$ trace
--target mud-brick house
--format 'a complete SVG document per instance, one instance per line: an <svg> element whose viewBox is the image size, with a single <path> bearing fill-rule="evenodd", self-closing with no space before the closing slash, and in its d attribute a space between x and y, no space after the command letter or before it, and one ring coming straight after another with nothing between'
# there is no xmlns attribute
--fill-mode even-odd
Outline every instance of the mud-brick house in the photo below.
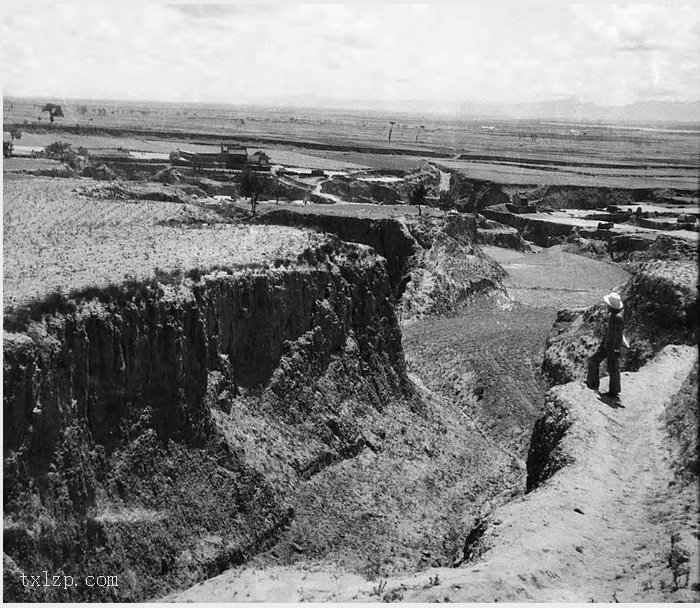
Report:
<svg viewBox="0 0 700 608"><path fill-rule="evenodd" d="M249 156L248 160L248 164L260 167L269 167L270 163L270 157L265 153L259 150Z"/></svg>
<svg viewBox="0 0 700 608"><path fill-rule="evenodd" d="M195 167L205 167L233 169L242 169L249 168L259 170L269 170L270 166L270 157L262 151L258 151L250 156L246 148L237 144L232 144L220 143L220 152L192 152L184 150L178 150L178 157L186 163L190 164Z"/></svg>
<svg viewBox="0 0 700 608"><path fill-rule="evenodd" d="M247 164L248 160L247 148L237 145L222 144L221 145L221 156L226 168L238 168Z"/></svg>

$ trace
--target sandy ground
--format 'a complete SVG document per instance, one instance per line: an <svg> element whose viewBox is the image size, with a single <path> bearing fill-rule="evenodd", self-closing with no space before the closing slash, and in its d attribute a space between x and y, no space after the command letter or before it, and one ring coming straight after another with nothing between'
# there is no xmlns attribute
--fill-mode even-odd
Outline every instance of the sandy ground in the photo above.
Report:
<svg viewBox="0 0 700 608"><path fill-rule="evenodd" d="M575 463L558 472L538 490L489 514L487 538L491 546L478 561L459 568L430 569L415 575L376 582L361 581L329 566L305 569L283 568L263 571L231 570L168 599L181 602L262 601L383 601L435 602L554 601L581 602L678 601L698 599L691 589L673 590L667 562L671 533L683 526L698 508L697 494L674 488L665 429L660 419L667 401L676 393L697 359L693 348L671 346L639 372L623 374L623 394L620 407L614 408L577 382L554 389L559 398L570 404L576 418L574 430L567 435L568 451L575 456ZM691 584L698 581L698 565L691 557Z"/></svg>

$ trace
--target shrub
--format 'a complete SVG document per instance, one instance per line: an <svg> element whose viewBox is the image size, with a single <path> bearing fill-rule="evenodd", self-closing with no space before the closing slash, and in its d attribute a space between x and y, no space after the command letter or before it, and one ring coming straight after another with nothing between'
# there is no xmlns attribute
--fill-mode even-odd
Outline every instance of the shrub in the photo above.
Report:
<svg viewBox="0 0 700 608"><path fill-rule="evenodd" d="M78 169L81 161L81 157L86 157L88 153L86 149L80 146L77 150L73 150L70 143L59 141L57 141L45 147L44 152L46 156L60 161L68 165L73 169Z"/></svg>
<svg viewBox="0 0 700 608"><path fill-rule="evenodd" d="M194 282L198 282L202 279L200 278L205 274L204 271L200 268L194 268L189 270L187 274L188 278L192 280Z"/></svg>

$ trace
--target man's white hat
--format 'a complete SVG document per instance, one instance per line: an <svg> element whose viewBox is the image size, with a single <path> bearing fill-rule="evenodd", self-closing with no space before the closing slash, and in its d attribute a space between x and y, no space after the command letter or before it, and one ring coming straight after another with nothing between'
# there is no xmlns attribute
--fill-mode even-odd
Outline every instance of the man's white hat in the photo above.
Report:
<svg viewBox="0 0 700 608"><path fill-rule="evenodd" d="M613 292L603 297L604 301L611 307L617 310L621 310L623 308L623 304L620 296L617 292Z"/></svg>

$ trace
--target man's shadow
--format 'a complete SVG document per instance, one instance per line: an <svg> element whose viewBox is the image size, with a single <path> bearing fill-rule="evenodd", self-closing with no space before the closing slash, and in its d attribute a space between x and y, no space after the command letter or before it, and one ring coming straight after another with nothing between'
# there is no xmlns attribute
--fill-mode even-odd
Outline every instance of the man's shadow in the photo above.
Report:
<svg viewBox="0 0 700 608"><path fill-rule="evenodd" d="M626 407L622 404L619 396L611 396L606 393L599 393L598 399L604 403L609 407L613 409L623 409Z"/></svg>

